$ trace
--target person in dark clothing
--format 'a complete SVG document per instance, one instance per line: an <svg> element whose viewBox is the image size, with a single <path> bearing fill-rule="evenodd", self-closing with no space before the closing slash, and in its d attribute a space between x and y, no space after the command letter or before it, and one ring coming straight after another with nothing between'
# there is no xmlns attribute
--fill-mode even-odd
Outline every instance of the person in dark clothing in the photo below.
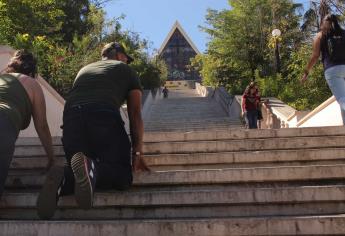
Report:
<svg viewBox="0 0 345 236"><path fill-rule="evenodd" d="M0 198L4 189L9 167L14 153L15 143L20 131L26 129L29 125L32 117L37 132L47 154L48 160L48 167L53 164L53 157L52 140L49 127L47 122L45 101L42 89L35 79L37 69L36 64L36 60L30 52L23 50L17 50L3 73L0 76L0 160Z"/></svg>
<svg viewBox="0 0 345 236"><path fill-rule="evenodd" d="M257 129L258 111L258 106L260 99L257 94L256 89L254 85L249 85L246 89L242 97L242 115L245 119L247 128L252 129Z"/></svg>
<svg viewBox="0 0 345 236"><path fill-rule="evenodd" d="M321 24L321 30L316 36L313 43L313 48L312 55L304 71L303 77L301 79L302 82L306 81L308 77L310 71L314 65L318 60L321 53L325 77L329 87L336 99L340 107L343 123L345 126L345 57L345 31L341 28L339 24L336 16L329 14L324 17ZM334 58L329 49L330 38L338 38L340 41L340 45L335 45L340 48L334 48L334 50L341 58Z"/></svg>
<svg viewBox="0 0 345 236"><path fill-rule="evenodd" d="M168 95L169 91L166 86L165 86L163 90L162 89L163 95L164 98L168 98Z"/></svg>
<svg viewBox="0 0 345 236"><path fill-rule="evenodd" d="M258 103L257 108L258 106L257 110L258 114L257 119L257 125L260 130L261 126L261 122L263 119L262 111L261 96L259 88L256 82L254 81L253 81L247 86L246 90L247 90L251 87L254 87L255 89L255 95L256 95L259 102Z"/></svg>
<svg viewBox="0 0 345 236"><path fill-rule="evenodd" d="M81 208L86 209L92 208L93 195L95 188L124 190L130 187L132 183L132 171L149 171L142 157L143 135L143 123L141 115L141 97L142 93L139 81L135 73L128 65L133 59L127 55L124 49L120 44L114 42L104 46L102 53L102 60L88 65L82 68L77 75L72 88L66 99L63 117L63 134L62 141L66 155L67 165L62 172L60 167L52 168L38 199L38 216L43 219L48 219L53 216L59 196L72 194L74 192L77 203ZM119 110L126 99L130 125L131 143L128 137Z"/></svg>

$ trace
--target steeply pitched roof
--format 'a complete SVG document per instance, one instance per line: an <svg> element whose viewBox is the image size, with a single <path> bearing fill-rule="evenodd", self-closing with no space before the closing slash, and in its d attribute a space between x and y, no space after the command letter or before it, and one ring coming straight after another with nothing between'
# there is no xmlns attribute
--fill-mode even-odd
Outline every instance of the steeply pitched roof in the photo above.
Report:
<svg viewBox="0 0 345 236"><path fill-rule="evenodd" d="M158 55L160 55L169 41L173 34L176 30L177 28L183 36L194 50L197 54L201 54L195 45L184 30L178 21L176 21L173 26L172 28L163 42L159 50L158 51Z"/></svg>

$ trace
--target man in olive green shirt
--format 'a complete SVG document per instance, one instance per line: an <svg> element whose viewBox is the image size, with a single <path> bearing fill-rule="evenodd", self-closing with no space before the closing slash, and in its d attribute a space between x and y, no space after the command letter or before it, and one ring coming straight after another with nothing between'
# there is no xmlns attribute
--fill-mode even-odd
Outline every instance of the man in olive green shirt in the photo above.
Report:
<svg viewBox="0 0 345 236"><path fill-rule="evenodd" d="M77 75L72 88L67 97L63 117L63 135L62 140L68 165L64 170L64 175L58 168L52 169L38 200L38 213L41 218L47 219L53 216L59 196L70 194L74 191L78 205L82 208L87 209L91 207L95 187L103 189L127 189L132 184L132 171L144 171L148 169L142 157L143 135L143 123L141 115L141 97L142 93L140 83L135 73L127 64L133 60L119 43L115 42L105 45L102 51L102 60L88 65L82 68ZM119 109L126 100L127 104L130 126L131 144L125 130Z"/></svg>

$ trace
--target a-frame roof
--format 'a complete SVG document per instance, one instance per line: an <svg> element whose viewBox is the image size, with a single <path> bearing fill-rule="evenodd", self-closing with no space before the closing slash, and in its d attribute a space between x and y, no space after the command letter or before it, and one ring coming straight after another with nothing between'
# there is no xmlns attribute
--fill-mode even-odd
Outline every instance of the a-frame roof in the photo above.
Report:
<svg viewBox="0 0 345 236"><path fill-rule="evenodd" d="M197 48L193 42L189 37L185 31L184 31L182 27L178 21L176 21L173 26L172 28L163 42L159 50L158 51L158 55L160 55L169 41L176 29L178 29L183 36L194 50L197 54L200 54L199 50Z"/></svg>

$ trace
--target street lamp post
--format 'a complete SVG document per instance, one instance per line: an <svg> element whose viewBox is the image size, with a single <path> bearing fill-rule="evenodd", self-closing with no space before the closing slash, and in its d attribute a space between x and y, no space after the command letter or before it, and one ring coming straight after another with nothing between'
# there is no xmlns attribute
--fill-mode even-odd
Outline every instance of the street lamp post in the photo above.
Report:
<svg viewBox="0 0 345 236"><path fill-rule="evenodd" d="M280 71L280 61L279 48L279 44L278 39L281 35L281 31L278 29L274 29L272 32L272 36L274 37L275 43L275 52L276 66L276 70L278 74Z"/></svg>

